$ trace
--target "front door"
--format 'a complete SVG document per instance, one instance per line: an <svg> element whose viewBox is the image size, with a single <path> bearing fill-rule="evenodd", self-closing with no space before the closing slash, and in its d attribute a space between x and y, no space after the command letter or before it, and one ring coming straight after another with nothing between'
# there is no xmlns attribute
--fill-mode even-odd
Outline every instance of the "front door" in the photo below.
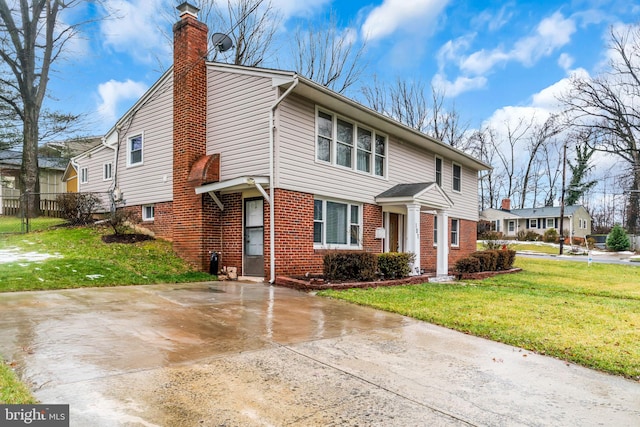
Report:
<svg viewBox="0 0 640 427"><path fill-rule="evenodd" d="M248 276L256 276L260 277L264 276L264 242L263 201L262 197L254 199L245 199L244 206L244 251L243 264L244 266L243 275Z"/></svg>
<svg viewBox="0 0 640 427"><path fill-rule="evenodd" d="M399 215L394 213L389 213L389 252L399 252Z"/></svg>

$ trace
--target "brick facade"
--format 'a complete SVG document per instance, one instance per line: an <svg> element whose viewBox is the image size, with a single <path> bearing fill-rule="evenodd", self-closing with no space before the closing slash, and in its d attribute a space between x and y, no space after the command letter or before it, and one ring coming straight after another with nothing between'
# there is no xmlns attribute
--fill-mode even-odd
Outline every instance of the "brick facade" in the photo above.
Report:
<svg viewBox="0 0 640 427"><path fill-rule="evenodd" d="M172 241L173 237L173 202L162 202L153 204L154 208L154 221L142 221L142 205L130 206L123 208L126 211L131 213L133 220L137 222L139 226L147 229L153 232L155 236L167 240Z"/></svg>
<svg viewBox="0 0 640 427"><path fill-rule="evenodd" d="M207 84L205 60L208 46L208 30L206 25L198 21L196 17L188 13L183 13L180 20L174 25L173 116L173 233L174 251L181 257L196 267L203 269L208 269L209 256L205 248L206 234L210 227L204 196L195 194L194 185L189 182L189 175L192 167L197 160L206 155L206 136Z"/></svg>

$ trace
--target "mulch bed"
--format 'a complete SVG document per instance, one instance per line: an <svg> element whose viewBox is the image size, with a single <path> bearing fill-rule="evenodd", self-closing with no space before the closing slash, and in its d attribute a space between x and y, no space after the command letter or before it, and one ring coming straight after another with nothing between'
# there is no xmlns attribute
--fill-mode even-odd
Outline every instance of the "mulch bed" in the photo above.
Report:
<svg viewBox="0 0 640 427"><path fill-rule="evenodd" d="M145 234L131 233L125 234L114 234L104 235L101 237L103 242L108 243L115 243L130 244L138 242L146 241L151 240L155 240L153 237Z"/></svg>
<svg viewBox="0 0 640 427"><path fill-rule="evenodd" d="M383 280L367 282L328 282L321 278L315 277L306 278L302 277L277 276L274 285L305 291L314 291L330 289L338 290L356 288L370 288L384 286L393 286L428 283L430 278L435 277L431 274L424 274L426 275L415 276L394 280ZM513 268L509 270L474 273L469 273L453 275L459 280L480 280L502 274L510 274L522 271L522 268Z"/></svg>

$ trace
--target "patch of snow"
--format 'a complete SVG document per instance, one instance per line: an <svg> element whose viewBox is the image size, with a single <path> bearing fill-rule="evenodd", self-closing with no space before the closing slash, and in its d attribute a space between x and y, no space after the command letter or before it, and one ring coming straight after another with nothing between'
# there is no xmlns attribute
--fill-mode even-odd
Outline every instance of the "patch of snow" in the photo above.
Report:
<svg viewBox="0 0 640 427"><path fill-rule="evenodd" d="M23 261L34 262L46 260L50 258L63 258L59 253L53 254L34 252L36 251L28 252L20 252L20 249L15 247L5 249L0 249L0 263L9 263L19 261ZM26 264L21 263L17 265L25 267L30 264Z"/></svg>
<svg viewBox="0 0 640 427"><path fill-rule="evenodd" d="M104 275L98 274L92 274L90 275L86 275L87 278L91 280L99 279L100 278L104 277Z"/></svg>

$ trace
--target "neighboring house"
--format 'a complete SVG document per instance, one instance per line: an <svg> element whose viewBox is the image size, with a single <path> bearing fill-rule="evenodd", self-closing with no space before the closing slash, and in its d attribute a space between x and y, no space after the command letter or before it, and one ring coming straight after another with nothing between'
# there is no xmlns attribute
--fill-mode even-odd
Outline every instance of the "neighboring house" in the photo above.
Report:
<svg viewBox="0 0 640 427"><path fill-rule="evenodd" d="M104 145L73 159L81 175L79 191L114 191L138 217L142 225L173 242L175 252L203 270L208 268L210 252L219 252L221 265L237 267L239 275L263 277L273 281L276 275L297 275L322 272L323 256L328 250L403 251L417 254L411 272L418 275L423 270L445 275L454 261L476 250L478 172L490 167L464 153L386 117L293 72L238 66L207 62L207 27L196 19L198 9L186 3L180 6L181 20L174 25L174 64L105 136ZM112 180L106 179L108 163Z"/></svg>
<svg viewBox="0 0 640 427"><path fill-rule="evenodd" d="M563 231L560 230L561 207L549 207L518 209L510 209L510 199L503 199L501 209L486 209L480 213L480 218L491 222L493 230L500 232L509 237L514 237L521 231L531 231L543 235L548 229L553 229L568 238L576 238L584 239L591 234L592 219L587 210L582 206L577 205L564 207Z"/></svg>

